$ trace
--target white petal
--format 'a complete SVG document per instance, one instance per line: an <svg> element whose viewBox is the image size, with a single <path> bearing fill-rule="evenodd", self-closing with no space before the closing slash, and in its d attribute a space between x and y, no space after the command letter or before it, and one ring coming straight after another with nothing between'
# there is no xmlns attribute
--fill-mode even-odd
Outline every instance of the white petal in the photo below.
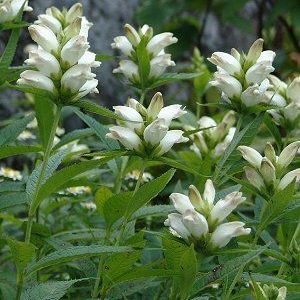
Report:
<svg viewBox="0 0 300 300"><path fill-rule="evenodd" d="M178 118L186 113L181 107L183 106L178 104L174 104L162 108L156 117L161 118L166 120L166 124L169 126L172 120Z"/></svg>
<svg viewBox="0 0 300 300"><path fill-rule="evenodd" d="M162 50L166 47L177 42L178 40L177 38L173 37L173 33L168 32L164 32L164 33L159 34L152 37L150 41L148 43L146 48L153 56L157 55Z"/></svg>
<svg viewBox="0 0 300 300"><path fill-rule="evenodd" d="M253 166L257 168L260 168L262 157L260 153L254 149L250 147L246 146L238 146L238 148L237 148L241 153L244 159L250 163Z"/></svg>
<svg viewBox="0 0 300 300"><path fill-rule="evenodd" d="M165 120L159 118L155 120L145 128L144 133L144 138L146 142L151 144L153 146L159 144L166 134L169 128L168 127L165 123Z"/></svg>
<svg viewBox="0 0 300 300"><path fill-rule="evenodd" d="M298 150L300 147L300 141L295 141L284 148L278 158L277 165L282 169L286 168L292 161L296 155Z"/></svg>
<svg viewBox="0 0 300 300"><path fill-rule="evenodd" d="M191 234L191 235L197 239L201 238L204 235L208 232L208 224L204 216L200 214L193 209L194 210L186 210L182 216L184 225L188 230Z"/></svg>
<svg viewBox="0 0 300 300"><path fill-rule="evenodd" d="M215 189L212 180L208 179L205 184L203 196L204 201L207 201L209 204L213 204L215 197Z"/></svg>
<svg viewBox="0 0 300 300"><path fill-rule="evenodd" d="M172 193L169 197L173 204L175 208L179 213L184 214L185 211L188 210L194 210L194 208L189 199L189 197L183 194L177 193Z"/></svg>
<svg viewBox="0 0 300 300"><path fill-rule="evenodd" d="M278 187L278 189L282 190L286 188L295 178L297 183L298 182L300 181L300 168L293 170L286 174L280 181Z"/></svg>

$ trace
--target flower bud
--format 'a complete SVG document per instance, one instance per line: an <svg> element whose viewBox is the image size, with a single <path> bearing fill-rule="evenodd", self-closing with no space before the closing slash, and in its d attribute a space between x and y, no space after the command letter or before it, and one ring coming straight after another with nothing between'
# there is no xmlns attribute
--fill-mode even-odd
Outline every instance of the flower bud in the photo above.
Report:
<svg viewBox="0 0 300 300"><path fill-rule="evenodd" d="M137 31L129 24L125 24L124 29L125 34L130 43L134 46L137 46L139 44L141 40L139 35Z"/></svg>
<svg viewBox="0 0 300 300"><path fill-rule="evenodd" d="M127 127L133 130L137 129L138 130L142 128L143 126L143 119L141 115L134 109L130 107L126 106L114 106L115 113L123 119L121 122L121 124L123 124Z"/></svg>
<svg viewBox="0 0 300 300"><path fill-rule="evenodd" d="M208 233L208 224L204 216L200 214L193 209L194 210L186 210L183 214L182 218L184 226L185 226L194 238L199 239L204 235Z"/></svg>
<svg viewBox="0 0 300 300"><path fill-rule="evenodd" d="M77 100L85 96L90 93L99 93L98 88L97 90L98 80L93 78L94 79L87 80L85 84L79 89L78 93L73 100Z"/></svg>
<svg viewBox="0 0 300 300"><path fill-rule="evenodd" d="M215 189L212 180L208 179L205 184L203 195L203 199L211 205L213 204L215 197Z"/></svg>
<svg viewBox="0 0 300 300"><path fill-rule="evenodd" d="M47 27L52 30L55 34L59 33L62 29L61 23L54 17L50 15L44 14L42 14L38 16L38 20L34 22L36 23L34 24L38 24L43 25Z"/></svg>
<svg viewBox="0 0 300 300"><path fill-rule="evenodd" d="M66 63L70 66L72 66L77 63L79 59L83 56L86 51L90 47L88 42L87 41L86 37L82 36L79 35L72 38L65 44L61 51L61 57L64 63Z"/></svg>
<svg viewBox="0 0 300 300"><path fill-rule="evenodd" d="M56 77L60 75L61 74L61 70L60 65L58 61L53 55L46 51L42 49L37 50L37 49L29 52L29 59L25 60L25 63L31 66L35 66L40 72L48 77L52 77L50 76Z"/></svg>
<svg viewBox="0 0 300 300"><path fill-rule="evenodd" d="M277 159L275 151L271 143L269 142L268 141L265 147L264 153L267 158L271 161L274 166L276 166L276 163Z"/></svg>
<svg viewBox="0 0 300 300"><path fill-rule="evenodd" d="M160 118L165 119L167 127L168 126L170 125L172 120L178 118L186 113L181 107L183 106L178 104L174 104L162 108L159 113L158 112L157 118Z"/></svg>
<svg viewBox="0 0 300 300"><path fill-rule="evenodd" d="M159 119L159 118L155 120L145 128L144 133L144 137L145 141L153 146L157 145L164 137L166 135L169 128L168 127L165 123L165 120L163 119Z"/></svg>
<svg viewBox="0 0 300 300"><path fill-rule="evenodd" d="M46 14L54 17L57 19L61 22L65 21L64 20L64 16L61 11L57 8L53 6L51 7L46 9Z"/></svg>
<svg viewBox="0 0 300 300"><path fill-rule="evenodd" d="M260 56L262 52L264 40L261 38L259 38L252 44L249 50L246 58L246 62L250 64L251 64L255 63Z"/></svg>
<svg viewBox="0 0 300 300"><path fill-rule="evenodd" d="M57 39L55 35L49 28L39 25L30 25L28 29L30 33L32 39L44 49L45 51L56 54L59 50L59 44Z"/></svg>
<svg viewBox="0 0 300 300"><path fill-rule="evenodd" d="M147 115L147 111L145 107L136 100L132 98L129 98L127 102L127 105L132 108L139 112L142 116L146 116Z"/></svg>
<svg viewBox="0 0 300 300"><path fill-rule="evenodd" d="M109 128L110 132L105 135L108 137L117 140L127 149L129 150L142 151L143 148L141 139L139 137L135 132L128 128L123 127L119 126L111 126L113 127Z"/></svg>
<svg viewBox="0 0 300 300"><path fill-rule="evenodd" d="M259 152L252 148L247 146L238 146L238 148L237 148L241 153L244 159L250 163L253 166L258 169L260 168L262 157Z"/></svg>
<svg viewBox="0 0 300 300"><path fill-rule="evenodd" d="M212 209L210 215L212 222L216 222L219 223L223 221L237 206L246 200L246 198L242 197L242 193L240 192L232 192L225 197L225 199L222 199L217 202Z"/></svg>
<svg viewBox="0 0 300 300"><path fill-rule="evenodd" d="M277 165L281 170L285 169L292 161L297 153L297 152L300 147L300 141L296 141L292 143L285 147L281 153L278 158Z"/></svg>
<svg viewBox="0 0 300 300"><path fill-rule="evenodd" d="M232 56L239 62L240 62L241 56L239 52L234 48L232 48L230 53L231 53Z"/></svg>
<svg viewBox="0 0 300 300"><path fill-rule="evenodd" d="M153 119L155 119L160 111L161 111L164 105L163 100L162 94L159 92L157 92L152 98L149 105L147 109L147 114L148 118Z"/></svg>
<svg viewBox="0 0 300 300"><path fill-rule="evenodd" d="M67 12L65 18L66 22L69 23L73 22L76 18L82 16L83 11L82 4L80 3L75 3Z"/></svg>
<svg viewBox="0 0 300 300"><path fill-rule="evenodd" d="M113 73L123 73L125 77L126 77L131 81L139 81L139 74L138 67L136 64L129 60L121 60L119 64L119 67L113 70Z"/></svg>
<svg viewBox="0 0 300 300"><path fill-rule="evenodd" d="M209 151L208 147L206 143L202 132L197 132L194 136L194 142L197 147L202 155L205 154L207 154Z"/></svg>
<svg viewBox="0 0 300 300"><path fill-rule="evenodd" d="M272 64L274 59L276 55L276 53L275 52L270 50L265 50L267 51L262 51L262 52L258 59L257 58L257 63L264 62L268 62L266 63Z"/></svg>
<svg viewBox="0 0 300 300"><path fill-rule="evenodd" d="M230 241L232 237L237 237L242 235L246 235L250 234L251 230L250 228L244 228L245 223L236 221L237 222L231 222L222 224L218 226L212 234L211 238L211 242L214 247L219 248L225 247Z"/></svg>
<svg viewBox="0 0 300 300"><path fill-rule="evenodd" d="M167 32L163 32L165 33L158 34L152 37L150 41L148 43L146 47L149 52L150 53L154 56L155 56L161 52L164 48L177 42L178 40L177 38L173 37L173 33Z"/></svg>
<svg viewBox="0 0 300 300"><path fill-rule="evenodd" d="M83 65L74 65L74 66L67 70L63 75L61 79L61 84L63 89L69 90L73 93L77 93L81 87L85 84L87 80L89 80L93 79L96 75L92 73L91 74L91 69L89 66Z"/></svg>
<svg viewBox="0 0 300 300"><path fill-rule="evenodd" d="M203 200L200 193L197 188L193 185L190 185L189 187L189 191L188 196L190 201L195 208L196 210L201 211L203 210L204 206Z"/></svg>
<svg viewBox="0 0 300 300"><path fill-rule="evenodd" d="M273 86L275 87L273 88L281 94L285 95L286 89L287 89L287 85L286 83L282 81L274 75L269 75L268 78Z"/></svg>
<svg viewBox="0 0 300 300"><path fill-rule="evenodd" d="M189 139L185 137L183 137L183 133L185 133L181 130L169 130L164 137L160 142L154 153L158 156L160 156L167 152L171 149L174 144L179 143L187 142Z"/></svg>
<svg viewBox="0 0 300 300"><path fill-rule="evenodd" d="M173 204L175 208L179 213L184 214L185 211L188 210L194 210L194 208L190 201L189 197L183 194L179 193L172 193L169 197Z"/></svg>
<svg viewBox="0 0 300 300"><path fill-rule="evenodd" d="M20 74L20 79L17 80L17 84L22 85L30 86L41 89L49 91L53 94L56 90L55 87L51 79L50 79L38 71L26 70Z"/></svg>
<svg viewBox="0 0 300 300"><path fill-rule="evenodd" d="M286 92L286 96L292 101L298 102L299 104L300 100L300 76L298 77L296 77L287 88Z"/></svg>
<svg viewBox="0 0 300 300"><path fill-rule="evenodd" d="M239 75L242 71L241 65L237 59L231 55L224 52L214 52L211 57L212 58L208 58L209 61L229 73L229 75Z"/></svg>
<svg viewBox="0 0 300 300"><path fill-rule="evenodd" d="M111 44L111 47L114 49L118 49L122 51L125 55L130 56L133 50L132 46L128 39L124 36L118 36L114 38L114 43Z"/></svg>
<svg viewBox="0 0 300 300"><path fill-rule="evenodd" d="M275 168L271 161L267 158L265 156L262 160L260 168L260 172L263 178L267 185L272 185L275 183L276 179L276 173Z"/></svg>
<svg viewBox="0 0 300 300"><path fill-rule="evenodd" d="M296 169L287 173L280 181L278 187L279 190L282 190L286 188L292 181L296 179L297 184L300 180L300 168L299 168L297 169Z"/></svg>
<svg viewBox="0 0 300 300"><path fill-rule="evenodd" d="M78 35L79 35L82 25L82 18L78 17L68 26L63 30L64 35L64 39L67 41L72 38Z"/></svg>
<svg viewBox="0 0 300 300"><path fill-rule="evenodd" d="M210 82L211 85L214 86L218 87L223 92L230 98L239 97L241 94L242 90L242 86L240 82L235 78L233 76L220 74L217 73L215 76L215 80L211 81Z"/></svg>
<svg viewBox="0 0 300 300"><path fill-rule="evenodd" d="M283 113L284 117L289 121L292 122L296 121L296 120L300 115L300 102L292 102L284 108Z"/></svg>
<svg viewBox="0 0 300 300"><path fill-rule="evenodd" d="M265 188L264 181L260 174L254 169L251 167L246 167L248 166L244 167L245 174L247 179L251 185L252 185L260 191Z"/></svg>

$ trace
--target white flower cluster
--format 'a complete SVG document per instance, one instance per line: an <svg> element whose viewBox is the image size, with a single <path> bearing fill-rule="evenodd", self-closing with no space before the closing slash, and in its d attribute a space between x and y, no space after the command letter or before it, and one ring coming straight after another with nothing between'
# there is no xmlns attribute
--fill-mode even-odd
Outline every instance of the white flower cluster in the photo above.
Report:
<svg viewBox="0 0 300 300"><path fill-rule="evenodd" d="M274 71L272 64L276 54L272 50L262 51L263 45L263 39L257 39L250 48L247 55L240 53L235 49L232 49L230 54L222 52L214 52L208 60L217 66L217 71L214 75L214 80L210 82L210 84L219 88L222 92L222 97L225 102L230 103L237 111L244 107L251 107L261 103L269 103L270 99L266 96L266 91L272 86L267 78L270 73Z"/></svg>
<svg viewBox="0 0 300 300"><path fill-rule="evenodd" d="M175 66L175 62L171 60L171 55L164 52L164 48L177 42L177 38L173 37L173 33L167 32L161 33L153 36L153 28L147 25L143 25L138 32L130 25L126 24L124 27L125 36L118 36L114 38L114 42L111 44L112 48L119 49L124 55L128 56L128 59L119 61L119 67L113 70L113 73L123 73L126 78L133 83L136 84L140 83L139 58L137 51L138 48L144 47L144 51L149 57L150 68L149 69L148 79L151 80L157 78L162 75L168 66Z"/></svg>
<svg viewBox="0 0 300 300"><path fill-rule="evenodd" d="M235 122L234 111L229 111L218 125L215 120L207 116L201 117L198 122L200 129L210 128L205 130L197 132L192 136L193 142L191 149L195 151L202 159L208 155L209 155L214 159L219 158L223 154L225 150L231 142L235 133L236 128L232 127Z"/></svg>
<svg viewBox="0 0 300 300"><path fill-rule="evenodd" d="M223 199L221 199L214 203L215 197L215 189L212 181L210 179L206 181L203 196L192 184L189 188L189 192L188 196L178 193L171 194L170 198L174 206L178 213L172 213L168 215L168 219L165 221L165 225L170 227L170 232L174 235L181 238L190 243L194 243L197 249L207 251L219 248L225 247L233 237L250 234L251 228L244 228L245 223L237 221L222 223L231 213L237 206L247 199L242 196L242 192L233 192L229 194Z"/></svg>
<svg viewBox="0 0 300 300"><path fill-rule="evenodd" d="M276 123L285 126L291 125L292 128L297 125L299 126L300 106L300 77L296 77L291 83L287 84L275 76L273 75L269 75L269 79L273 86L272 91L267 91L267 96L271 101L270 103L275 105L279 107L278 109L272 109L268 111L273 117Z"/></svg>
<svg viewBox="0 0 300 300"><path fill-rule="evenodd" d="M3 23L11 22L12 21L16 18L20 11L23 5L24 5L23 10L28 12L32 11L32 7L28 6L28 1L22 0L0 0L0 24Z"/></svg>
<svg viewBox="0 0 300 300"><path fill-rule="evenodd" d="M38 70L27 70L20 74L20 79L16 82L21 85L29 86L49 91L62 103L76 100L92 92L98 92L97 87L99 81L95 78L95 74L91 72L91 68L100 66L100 62L94 60L96 55L88 50L90 46L87 40L89 28L93 25L86 18L82 16L82 5L78 2L68 10L61 11L55 7L48 8L45 14L39 15L37 20L34 25L29 26L29 31L32 38L38 45L38 49L29 51L29 58L25 62L30 66L34 67Z"/></svg>
<svg viewBox="0 0 300 300"><path fill-rule="evenodd" d="M16 170L13 169L8 167L3 167L3 165L0 169L0 177L3 177L11 179L14 181L18 180L22 180L23 177L20 171Z"/></svg>
<svg viewBox="0 0 300 300"><path fill-rule="evenodd" d="M263 157L259 152L252 148L247 146L239 146L238 149L241 153L244 159L250 163L251 167L247 166L244 168L246 176L250 184L259 190L266 192L269 190L272 192L276 190L282 190L288 186L293 180L300 181L300 168L291 171L284 175L286 169L290 164L292 162L300 147L300 141L297 141L290 144L283 149L279 156L277 156L273 147L270 143L267 143L264 152L265 156Z"/></svg>
<svg viewBox="0 0 300 300"><path fill-rule="evenodd" d="M259 288L261 295L259 298L261 300L285 300L287 296L287 288L284 286L278 288L272 284L273 285L267 286L269 285L265 284L261 287L262 286L258 283L257 282L257 287ZM254 299L259 299L257 298L256 298Z"/></svg>
<svg viewBox="0 0 300 300"><path fill-rule="evenodd" d="M160 156L169 151L175 143L187 142L189 138L183 137L183 130L169 130L172 120L177 118L186 113L185 112L180 105L176 104L163 107L164 106L162 94L158 92L153 97L147 109L137 101L134 99L129 99L128 106L114 106L115 113L124 120L118 121L120 126L112 126L109 130L111 131L105 136L119 141L126 149L135 151L142 155L146 154L151 157Z"/></svg>

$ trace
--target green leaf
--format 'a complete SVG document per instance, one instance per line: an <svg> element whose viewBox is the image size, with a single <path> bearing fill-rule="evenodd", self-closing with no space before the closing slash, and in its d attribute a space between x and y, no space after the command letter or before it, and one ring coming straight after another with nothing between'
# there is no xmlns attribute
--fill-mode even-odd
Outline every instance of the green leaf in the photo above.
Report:
<svg viewBox="0 0 300 300"><path fill-rule="evenodd" d="M191 295L195 295L205 288L209 284L214 282L217 280L223 280L232 274L236 274L242 264L247 264L264 252L267 248L267 246L257 248L256 250L250 250L247 254L240 256L236 257L217 267L212 270L212 271L205 275L201 275L201 277L197 278L195 282L192 290Z"/></svg>
<svg viewBox="0 0 300 300"><path fill-rule="evenodd" d="M151 216L165 216L175 210L173 205L155 205L153 206L143 207L139 209L134 213L132 215L130 219L131 220L145 218Z"/></svg>
<svg viewBox="0 0 300 300"><path fill-rule="evenodd" d="M156 80L154 84L153 84L148 88L151 89L156 88L160 86L168 83L180 81L185 80L189 80L198 77L202 75L202 73L165 73L165 74L160 77L160 78Z"/></svg>
<svg viewBox="0 0 300 300"><path fill-rule="evenodd" d="M264 119L264 123L268 129L271 134L272 134L274 138L279 152L283 149L283 145L281 135L279 130L275 123L273 121L269 114L265 114Z"/></svg>
<svg viewBox="0 0 300 300"><path fill-rule="evenodd" d="M52 266L69 262L83 258L98 256L104 254L121 253L126 252L130 252L133 250L129 247L121 246L114 246L92 245L87 246L75 246L55 251L45 256L36 262L32 264L28 267L26 271L27 275L29 275L39 270Z"/></svg>
<svg viewBox="0 0 300 300"><path fill-rule="evenodd" d="M99 61L113 60L115 57L110 55L101 54L97 54L96 56L96 60Z"/></svg>
<svg viewBox="0 0 300 300"><path fill-rule="evenodd" d="M26 145L18 145L16 146L6 146L0 147L0 159L1 159L12 156L17 155L28 153L34 153L42 151L42 149L40 146Z"/></svg>
<svg viewBox="0 0 300 300"><path fill-rule="evenodd" d="M29 288L23 292L21 296L21 300L58 300L62 298L67 292L67 291L74 283L87 279L76 279L78 280L60 281L50 281L35 285L35 286Z"/></svg>
<svg viewBox="0 0 300 300"><path fill-rule="evenodd" d="M45 149L46 149L47 145L49 142L49 138L51 131L52 125L54 121L54 119L56 108L55 104L52 101L45 97L42 97L36 94L35 99L35 106L36 118L38 123L39 135L41 141Z"/></svg>
<svg viewBox="0 0 300 300"><path fill-rule="evenodd" d="M114 119L121 119L118 115L108 109L93 102L86 100L78 100L72 105L75 107L77 107L82 109L85 111L100 115L106 117Z"/></svg>
<svg viewBox="0 0 300 300"><path fill-rule="evenodd" d="M22 132L26 129L27 124L31 122L34 118L33 114L31 114L21 119L17 120L16 120L10 124L0 130L0 146L8 144L16 140L16 139L20 134Z"/></svg>
<svg viewBox="0 0 300 300"><path fill-rule="evenodd" d="M0 82L0 87L2 83L6 82L10 82L15 81L19 78L21 73L26 70L31 69L27 66L19 66L15 67L10 67L7 69L6 69Z"/></svg>
<svg viewBox="0 0 300 300"><path fill-rule="evenodd" d="M35 254L35 247L33 244L29 244L24 242L17 241L12 239L7 239L7 243L10 248L12 254L13 260L15 263L17 270L18 274L21 274L27 265L34 256Z"/></svg>
<svg viewBox="0 0 300 300"><path fill-rule="evenodd" d="M23 204L27 203L27 200L26 193L22 192L15 192L6 194L0 196L0 211L5 209L10 208L14 206Z"/></svg>
<svg viewBox="0 0 300 300"><path fill-rule="evenodd" d="M159 177L141 186L135 194L132 192L126 192L115 195L108 199L104 204L103 210L106 223L109 228L113 223L119 219L124 216L128 220L132 214L137 210L148 203L152 199L155 197L162 191L173 176L176 170L171 169Z"/></svg>
<svg viewBox="0 0 300 300"><path fill-rule="evenodd" d="M232 140L230 144L226 149L222 157L219 161L216 166L216 170L214 176L216 180L220 179L223 175L224 177L228 171L235 164L241 159L241 155L236 148L240 145L249 145L255 136L263 119L263 115L261 114L254 118L250 117L252 116L240 117L243 118L239 121L241 124L246 123L245 127L241 131L237 131ZM249 121L248 118L252 118Z"/></svg>
<svg viewBox="0 0 300 300"><path fill-rule="evenodd" d="M268 225L272 223L272 221L278 217L280 213L282 213L287 206L289 202L291 202L293 198L293 196L295 189L295 183L294 181L288 185L285 189L278 192L272 197L270 201L267 202L261 213L260 220L260 222L257 229L256 236L259 237L262 232Z"/></svg>
<svg viewBox="0 0 300 300"><path fill-rule="evenodd" d="M94 201L97 207L97 211L103 216L103 208L106 201L113 196L113 194L111 190L107 187L103 186L96 191L95 198L95 200Z"/></svg>

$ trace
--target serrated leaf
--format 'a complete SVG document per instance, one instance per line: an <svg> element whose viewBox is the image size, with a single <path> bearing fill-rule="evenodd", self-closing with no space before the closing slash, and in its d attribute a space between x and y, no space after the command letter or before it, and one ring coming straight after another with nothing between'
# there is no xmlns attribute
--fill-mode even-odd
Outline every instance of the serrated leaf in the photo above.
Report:
<svg viewBox="0 0 300 300"><path fill-rule="evenodd" d="M17 155L28 153L34 153L39 152L43 149L39 146L27 145L19 145L15 146L4 146L0 147L0 159L12 156Z"/></svg>
<svg viewBox="0 0 300 300"><path fill-rule="evenodd" d="M17 120L10 124L0 130L0 146L9 144L10 143L16 140L16 139L20 134L22 132L26 129L27 124L31 122L34 118L33 114L31 114L19 120Z"/></svg>
<svg viewBox="0 0 300 300"><path fill-rule="evenodd" d="M21 274L27 265L34 256L35 254L35 246L32 244L18 241L11 239L7 239L7 243L10 248L12 254L13 260L15 263L17 270L18 274Z"/></svg>
<svg viewBox="0 0 300 300"><path fill-rule="evenodd" d="M139 209L134 213L132 215L130 219L131 220L149 217L150 216L165 216L170 213L175 211L174 206L170 205L155 205L153 206L143 207Z"/></svg>
<svg viewBox="0 0 300 300"><path fill-rule="evenodd" d="M58 300L62 298L66 293L69 288L75 283L86 279L76 279L78 280L60 281L49 281L44 283L38 284L27 289L23 292L21 296L21 300Z"/></svg>
<svg viewBox="0 0 300 300"><path fill-rule="evenodd" d="M103 216L103 208L106 201L113 196L113 194L111 190L107 187L103 186L96 191L95 198L95 200L94 201L97 207L97 211Z"/></svg>
<svg viewBox="0 0 300 300"><path fill-rule="evenodd" d="M75 246L55 251L45 256L39 260L35 263L31 264L26 270L27 276L39 270L52 266L65 263L83 258L98 256L104 254L115 253L130 252L133 250L129 247L121 246L114 246L92 245L87 246Z"/></svg>

